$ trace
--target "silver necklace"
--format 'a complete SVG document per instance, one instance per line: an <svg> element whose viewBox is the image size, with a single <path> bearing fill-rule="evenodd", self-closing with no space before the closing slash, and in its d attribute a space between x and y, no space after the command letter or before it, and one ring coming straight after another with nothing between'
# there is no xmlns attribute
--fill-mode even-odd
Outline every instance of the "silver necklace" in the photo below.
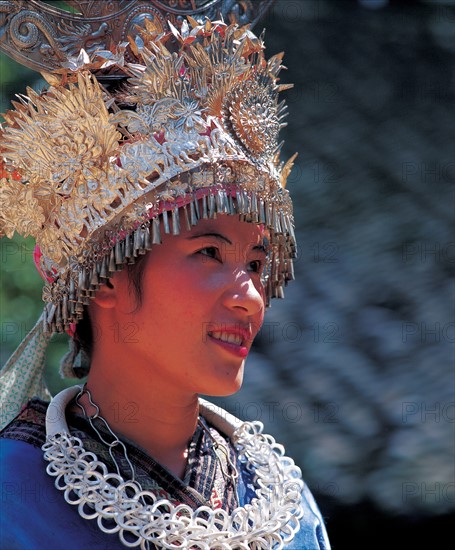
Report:
<svg viewBox="0 0 455 550"><path fill-rule="evenodd" d="M77 507L81 517L88 520L96 520L100 530L106 533L117 533L121 542L128 547L139 547L145 550L151 544L171 550L256 549L279 549L292 540L299 529L299 521L303 515L301 496L303 485L301 472L292 459L285 456L283 446L276 443L273 437L262 433L263 425L259 422L241 422L227 414L201 401L201 411L206 411L214 427L222 426L235 445L240 463L255 476L256 496L250 503L236 509L230 514L224 510L201 506L195 510L184 504L176 505L151 491L145 491L135 479L125 481L119 472L109 473L105 464L93 453L85 450L80 439L71 435L65 419L65 407L83 389L80 385L59 393L51 402L46 417L47 440L43 446L44 458L49 462L46 472L55 478L55 487L64 492L65 501ZM115 440L106 445L116 446L120 441L108 427Z"/></svg>

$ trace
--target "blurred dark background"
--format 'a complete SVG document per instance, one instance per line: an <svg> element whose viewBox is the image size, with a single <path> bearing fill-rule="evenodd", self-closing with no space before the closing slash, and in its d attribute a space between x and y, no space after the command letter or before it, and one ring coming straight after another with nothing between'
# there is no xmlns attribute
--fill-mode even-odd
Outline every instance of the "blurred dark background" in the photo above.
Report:
<svg viewBox="0 0 455 550"><path fill-rule="evenodd" d="M288 287L285 301L273 303L248 365L244 387L238 395L217 401L242 418L262 421L301 467L325 517L333 548L343 550L378 548L448 548L455 509L455 433L454 300L455 240L453 231L454 211L455 3L382 0L278 0L259 26L265 26L268 56L283 50L288 71L282 73L282 81L296 84L286 95L290 111L283 157L300 152L288 184L294 199L300 254L296 266L297 281ZM40 280L31 266L32 242L3 240L1 244L1 337L3 362L40 312ZM20 92L37 77L2 56L0 63L3 111L14 92ZM61 340L50 346L49 381L55 391L60 385L55 366L64 346Z"/></svg>

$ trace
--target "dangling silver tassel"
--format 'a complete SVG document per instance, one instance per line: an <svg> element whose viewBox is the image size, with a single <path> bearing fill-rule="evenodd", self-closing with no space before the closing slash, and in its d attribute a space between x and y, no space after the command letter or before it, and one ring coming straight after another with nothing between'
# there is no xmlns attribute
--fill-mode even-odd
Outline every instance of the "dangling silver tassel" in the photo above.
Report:
<svg viewBox="0 0 455 550"><path fill-rule="evenodd" d="M279 257L278 266L285 266L285 261L284 257L285 253L285 245L284 243L280 243L279 252ZM283 279L282 273L279 273L278 271L278 277L280 281Z"/></svg>
<svg viewBox="0 0 455 550"><path fill-rule="evenodd" d="M222 213L223 211L222 192L221 190L217 190L215 196L216 213Z"/></svg>
<svg viewBox="0 0 455 550"><path fill-rule="evenodd" d="M163 223L164 230L166 234L168 234L170 233L170 229L168 217L168 213L165 209L162 213Z"/></svg>
<svg viewBox="0 0 455 550"><path fill-rule="evenodd" d="M265 207L263 199L261 198L259 202L259 223L264 224L266 224L266 220Z"/></svg>
<svg viewBox="0 0 455 550"><path fill-rule="evenodd" d="M265 206L265 218L267 227L273 227L271 221L272 216L271 215L271 208L270 204L266 203Z"/></svg>
<svg viewBox="0 0 455 550"><path fill-rule="evenodd" d="M289 234L289 230L288 227L286 217L282 211L280 211L280 220L282 232L285 234Z"/></svg>
<svg viewBox="0 0 455 550"><path fill-rule="evenodd" d="M197 204L197 200L196 199L190 202L190 218L191 218L190 222L190 226L188 230L192 229L191 228L191 226L195 226L197 223L198 218L196 210L195 203Z"/></svg>
<svg viewBox="0 0 455 550"><path fill-rule="evenodd" d="M179 212L178 207L175 207L172 211L172 221L173 229L172 234L175 235L179 235L180 233L180 227Z"/></svg>
<svg viewBox="0 0 455 550"><path fill-rule="evenodd" d="M92 290L92 288L98 288L99 286L99 280L97 271L97 267L95 264L92 268L91 272L90 283L90 288L88 289Z"/></svg>
<svg viewBox="0 0 455 550"><path fill-rule="evenodd" d="M75 297L75 282L73 278L71 277L70 276L69 289L69 300L72 302L74 302L76 298Z"/></svg>
<svg viewBox="0 0 455 550"><path fill-rule="evenodd" d="M234 215L236 212L236 211L232 194L230 192L228 195L229 209L229 213L230 215Z"/></svg>
<svg viewBox="0 0 455 550"><path fill-rule="evenodd" d="M202 200L203 213L202 215L203 219L208 219L208 211L207 200L207 196L205 195L204 194L201 200Z"/></svg>
<svg viewBox="0 0 455 550"><path fill-rule="evenodd" d="M183 207L185 222L185 224L187 231L191 231L191 224L189 219L188 210L188 205L185 204Z"/></svg>
<svg viewBox="0 0 455 550"><path fill-rule="evenodd" d="M78 280L78 288L79 292L84 292L86 289L86 276L85 267L81 267L83 268L79 271Z"/></svg>
<svg viewBox="0 0 455 550"><path fill-rule="evenodd" d="M279 268L280 264L278 259L278 262L276 258L275 257L275 262L273 268L273 279L275 282L279 281L280 277Z"/></svg>
<svg viewBox="0 0 455 550"><path fill-rule="evenodd" d="M293 225L292 220L289 219L289 216L288 219L288 225L289 231L293 244L297 243L296 242L295 234Z"/></svg>
<svg viewBox="0 0 455 550"><path fill-rule="evenodd" d="M250 196L246 194L245 197L245 213L244 217L245 221L250 222L253 220L252 208L251 203L251 198Z"/></svg>
<svg viewBox="0 0 455 550"><path fill-rule="evenodd" d="M111 250L109 258L108 270L110 274L110 277L116 270L116 266L114 249L111 249Z"/></svg>
<svg viewBox="0 0 455 550"><path fill-rule="evenodd" d="M133 253L136 258L139 254L140 254L143 247L143 238L142 229L143 228L139 227L134 231L133 236L134 234L133 243Z"/></svg>
<svg viewBox="0 0 455 550"><path fill-rule="evenodd" d="M243 216L245 212L245 198L244 193L242 190L239 195L238 205L239 209L239 213Z"/></svg>
<svg viewBox="0 0 455 550"><path fill-rule="evenodd" d="M125 236L124 245L124 255L125 259L129 260L133 255L131 239L131 235L129 234Z"/></svg>
<svg viewBox="0 0 455 550"><path fill-rule="evenodd" d="M216 210L217 214L223 214L227 213L227 210L225 206L225 198L224 189L217 189L215 197L216 201Z"/></svg>
<svg viewBox="0 0 455 550"><path fill-rule="evenodd" d="M287 261L287 276L288 280L295 280L294 266L293 263L292 259L291 259Z"/></svg>
<svg viewBox="0 0 455 550"><path fill-rule="evenodd" d="M247 215L249 212L249 198L246 192L242 191L242 213L243 215Z"/></svg>
<svg viewBox="0 0 455 550"><path fill-rule="evenodd" d="M236 193L236 203L237 213L240 214L242 213L242 200L240 191L237 190Z"/></svg>
<svg viewBox="0 0 455 550"><path fill-rule="evenodd" d="M251 206L252 222L257 223L259 218L258 213L258 207L257 196L255 192L252 192L251 197Z"/></svg>
<svg viewBox="0 0 455 550"><path fill-rule="evenodd" d="M216 203L215 198L213 194L211 194L208 196L209 204L209 215L210 219L216 219L216 210L215 212Z"/></svg>
<svg viewBox="0 0 455 550"><path fill-rule="evenodd" d="M50 302L51 303L48 303L45 309L45 315L46 313L45 321L47 324L52 325L54 318L54 317L56 310L56 306L54 303Z"/></svg>
<svg viewBox="0 0 455 550"><path fill-rule="evenodd" d="M157 217L152 220L152 243L155 244L161 244L160 225L160 221L158 217ZM149 250L151 249L151 245L148 249Z"/></svg>
<svg viewBox="0 0 455 550"><path fill-rule="evenodd" d="M108 268L108 257L104 256L100 262L100 270L99 275L100 279L103 279L103 282L109 279Z"/></svg>
<svg viewBox="0 0 455 550"><path fill-rule="evenodd" d="M87 269L86 271L85 288L85 295L88 296L91 287L91 283L92 273L91 269Z"/></svg>
<svg viewBox="0 0 455 550"><path fill-rule="evenodd" d="M65 293L65 295L63 295L62 306L62 318L65 325L67 325L68 321L68 297Z"/></svg>
<svg viewBox="0 0 455 550"><path fill-rule="evenodd" d="M275 205L273 203L271 210L271 220L272 226L276 234L277 233L281 233L278 230L277 220L276 211Z"/></svg>
<svg viewBox="0 0 455 550"><path fill-rule="evenodd" d="M192 203L194 206L196 217L196 221L200 219L201 217L199 205L199 201L195 196L192 202Z"/></svg>
<svg viewBox="0 0 455 550"><path fill-rule="evenodd" d="M253 213L257 213L258 211L258 205L257 196L255 192L252 192L251 195L251 212Z"/></svg>
<svg viewBox="0 0 455 550"><path fill-rule="evenodd" d="M60 301L57 305L56 309L55 320L55 325L58 332L62 332L62 319L61 304Z"/></svg>
<svg viewBox="0 0 455 550"><path fill-rule="evenodd" d="M274 251L272 254L270 269L270 278L273 283L272 289L275 285L275 283L277 279L276 268L276 254Z"/></svg>
<svg viewBox="0 0 455 550"><path fill-rule="evenodd" d="M246 201L246 211L245 213L248 217L250 221L252 218L252 214L253 210L252 209L252 205L251 196L248 194L245 195Z"/></svg>
<svg viewBox="0 0 455 550"><path fill-rule="evenodd" d="M277 225L278 229L280 234L285 235L286 231L285 227L283 227L280 212L278 212L276 213Z"/></svg>
<svg viewBox="0 0 455 550"><path fill-rule="evenodd" d="M228 195L225 189L222 190L223 207L223 211L225 214L229 214L230 212L230 203L229 205Z"/></svg>
<svg viewBox="0 0 455 550"><path fill-rule="evenodd" d="M150 227L151 223L149 221L144 228L144 232L143 247L140 253L143 255L144 254L152 249L152 244L151 240Z"/></svg>
<svg viewBox="0 0 455 550"><path fill-rule="evenodd" d="M115 256L116 272L119 268L117 267L121 265L125 262L124 257L121 240L120 242L119 239L115 244Z"/></svg>

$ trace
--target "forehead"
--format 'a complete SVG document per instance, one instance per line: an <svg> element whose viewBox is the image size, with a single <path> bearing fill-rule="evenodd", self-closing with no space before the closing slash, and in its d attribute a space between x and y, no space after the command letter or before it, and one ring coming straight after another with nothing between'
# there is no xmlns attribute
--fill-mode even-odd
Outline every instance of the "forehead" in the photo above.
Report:
<svg viewBox="0 0 455 550"><path fill-rule="evenodd" d="M188 237L197 238L197 237L212 234L220 234L228 239L233 243L241 242L245 244L251 243L253 245L263 244L268 242L267 238L268 236L264 226L259 224L246 222L241 220L236 216L230 215L218 215L216 219L203 219L198 221L197 225L193 227L190 231L183 232L181 236L188 238Z"/></svg>

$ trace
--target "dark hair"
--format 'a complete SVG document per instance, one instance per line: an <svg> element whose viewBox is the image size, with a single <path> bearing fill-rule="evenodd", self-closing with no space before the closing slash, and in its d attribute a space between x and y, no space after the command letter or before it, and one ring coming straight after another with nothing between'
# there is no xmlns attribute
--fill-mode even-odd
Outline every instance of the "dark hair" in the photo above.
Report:
<svg viewBox="0 0 455 550"><path fill-rule="evenodd" d="M142 306L142 297L143 299L142 286L143 276L145 265L144 259L145 255L140 255L136 260L134 264L127 264L126 268L128 279L128 290L134 292L136 303L135 312ZM90 357L93 351L94 335L92 324L87 306L84 306L84 313L83 317L76 326L76 338L82 350ZM112 288L110 281L104 283Z"/></svg>

